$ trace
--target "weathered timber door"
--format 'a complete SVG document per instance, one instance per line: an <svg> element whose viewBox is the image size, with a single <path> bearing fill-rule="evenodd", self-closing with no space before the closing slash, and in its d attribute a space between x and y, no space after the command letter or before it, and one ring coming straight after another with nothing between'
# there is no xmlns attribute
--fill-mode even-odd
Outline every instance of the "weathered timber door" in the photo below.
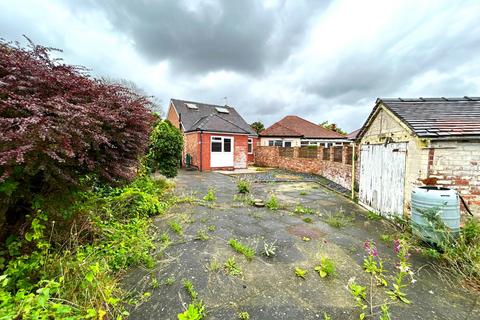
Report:
<svg viewBox="0 0 480 320"><path fill-rule="evenodd" d="M359 201L379 214L388 216L393 215L402 215L404 206L405 170L407 143L392 143L385 145L361 145L360 172L359 195Z"/></svg>

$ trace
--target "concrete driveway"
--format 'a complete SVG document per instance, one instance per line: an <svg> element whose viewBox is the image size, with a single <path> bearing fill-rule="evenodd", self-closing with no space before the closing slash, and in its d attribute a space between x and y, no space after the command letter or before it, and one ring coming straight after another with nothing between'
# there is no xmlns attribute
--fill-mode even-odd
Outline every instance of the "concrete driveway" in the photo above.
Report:
<svg viewBox="0 0 480 320"><path fill-rule="evenodd" d="M177 196L192 195L200 200L211 187L215 188L217 199L212 204L202 205L193 201L177 204L171 209L169 214L156 219L158 246L163 247L159 236L165 231L173 242L166 250L159 250L157 267L153 270L136 269L126 276L125 285L128 289L151 293L150 298L131 311L130 319L175 319L191 300L183 287L183 279L190 280L206 306L208 314L207 319L238 319L239 311L247 311L252 319L323 319L325 312L333 319L358 319L358 311L353 298L347 288L348 279L355 277L358 283L367 284L369 280L363 271L362 266L364 256L363 245L366 238L377 241L380 256L386 261L385 268L393 270L394 256L391 244L380 240L380 235L392 234L394 230L386 222L367 219L364 210L344 197L320 186L314 182L253 183L252 195L256 198L265 198L274 193L286 209L274 211L264 208L257 208L238 199L235 178L217 173L183 172L176 178ZM430 261L422 256L414 254L412 258L414 267L419 270L416 283L405 290L412 305L400 304L391 305L392 319L480 319L480 308L477 302L478 295L462 289L458 282L436 272ZM313 269L323 255L334 260L336 267L336 276L322 279ZM257 253L251 262L234 250L226 243L233 238L256 248ZM328 214L340 212L350 221L344 228L335 228L326 223ZM227 275L223 267L225 261L232 256L242 271L242 276ZM277 244L276 256L271 257L262 256L264 242ZM168 225L173 219L183 226L183 235L175 234ZM298 205L314 210L315 214L296 214L291 211ZM309 270L304 280L294 275L295 267ZM378 290L379 297L383 297L383 290ZM307 217L311 219L310 223L303 221ZM151 283L158 280L158 286Z"/></svg>

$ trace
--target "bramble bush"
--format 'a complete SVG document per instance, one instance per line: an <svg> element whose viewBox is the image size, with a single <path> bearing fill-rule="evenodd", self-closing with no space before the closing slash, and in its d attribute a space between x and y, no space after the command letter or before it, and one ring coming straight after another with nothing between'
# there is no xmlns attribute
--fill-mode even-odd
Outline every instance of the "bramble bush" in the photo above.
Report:
<svg viewBox="0 0 480 320"><path fill-rule="evenodd" d="M165 176L170 178L175 177L180 166L183 147L183 136L179 129L174 126L167 120L164 120L157 123L150 136L150 142L147 154L145 158L145 164L149 171L152 172L158 171Z"/></svg>
<svg viewBox="0 0 480 320"><path fill-rule="evenodd" d="M0 40L0 226L4 223L7 214L14 217L29 208L33 197L39 194L44 195L62 191L68 192L86 175L94 175L101 181L112 183L134 179L140 158L144 153L148 144L153 118L148 108L151 103L146 97L140 96L125 87L90 77L85 68L65 64L60 59L53 59L50 52L59 50L36 45L31 42L27 48ZM22 206L24 210L14 210Z"/></svg>

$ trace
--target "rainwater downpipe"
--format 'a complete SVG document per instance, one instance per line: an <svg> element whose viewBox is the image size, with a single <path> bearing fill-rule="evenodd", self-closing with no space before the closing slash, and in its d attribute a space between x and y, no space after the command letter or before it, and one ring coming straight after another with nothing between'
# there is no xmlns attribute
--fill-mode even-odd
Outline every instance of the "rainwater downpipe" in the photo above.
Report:
<svg viewBox="0 0 480 320"><path fill-rule="evenodd" d="M203 131L200 131L200 170L202 173L203 169Z"/></svg>
<svg viewBox="0 0 480 320"><path fill-rule="evenodd" d="M354 200L355 198L355 143L353 143L352 146L352 176L351 193L351 199Z"/></svg>

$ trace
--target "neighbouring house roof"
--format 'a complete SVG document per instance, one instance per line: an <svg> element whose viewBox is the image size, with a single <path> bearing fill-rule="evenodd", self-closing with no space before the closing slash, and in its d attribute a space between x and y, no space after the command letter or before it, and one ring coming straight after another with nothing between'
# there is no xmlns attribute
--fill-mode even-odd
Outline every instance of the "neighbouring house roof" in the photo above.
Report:
<svg viewBox="0 0 480 320"><path fill-rule="evenodd" d="M359 129L358 129L354 131L353 131L347 135L347 138L350 140L356 140L358 136L358 135L360 132L361 128Z"/></svg>
<svg viewBox="0 0 480 320"><path fill-rule="evenodd" d="M446 98L429 98L407 99L401 98L393 99L377 98L376 105L362 129L361 134L365 132L366 128L373 119L379 107L383 105L410 128L418 137L429 138L455 137L476 136L480 136L480 97Z"/></svg>
<svg viewBox="0 0 480 320"><path fill-rule="evenodd" d="M346 136L334 131L325 128L321 126L304 119L297 116L290 115L285 117L272 125L260 133L260 136L265 137L269 136L272 137L293 137L308 138L325 139L346 138Z"/></svg>
<svg viewBox="0 0 480 320"><path fill-rule="evenodd" d="M250 126L238 113L233 107L209 104L198 102L175 99L170 99L179 116L184 132L199 131L206 131L230 133L256 135L255 131Z"/></svg>

